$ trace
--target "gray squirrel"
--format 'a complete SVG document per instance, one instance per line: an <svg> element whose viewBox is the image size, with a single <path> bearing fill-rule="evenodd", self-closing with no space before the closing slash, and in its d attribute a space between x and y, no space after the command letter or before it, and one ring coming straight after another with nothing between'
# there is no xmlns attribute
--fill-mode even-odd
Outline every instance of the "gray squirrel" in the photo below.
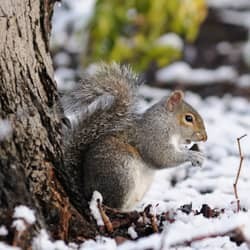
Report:
<svg viewBox="0 0 250 250"><path fill-rule="evenodd" d="M147 110L142 114L137 113L138 88L141 83L139 76L132 71L130 67L114 63L110 64L101 63L94 74L85 76L83 80L76 84L72 91L62 96L61 101L66 114L74 114L75 118L70 128L64 128L64 163L63 172L70 178L69 188L79 196L89 201L95 189L100 192L106 205L123 210L130 209L141 200L151 184L156 170L173 167L185 162L190 162L194 165L202 165L205 156L200 152L190 150L180 146L191 142L206 141L207 136L203 120L196 110L183 100L184 96L182 91L174 91Z"/></svg>

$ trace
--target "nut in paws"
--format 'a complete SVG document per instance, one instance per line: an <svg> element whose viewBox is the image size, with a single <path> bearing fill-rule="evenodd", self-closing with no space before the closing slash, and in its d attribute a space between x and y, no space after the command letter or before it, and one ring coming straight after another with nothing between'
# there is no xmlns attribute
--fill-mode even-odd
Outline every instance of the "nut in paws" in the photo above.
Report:
<svg viewBox="0 0 250 250"><path fill-rule="evenodd" d="M193 167L194 166L202 166L203 163L205 159L205 155L201 152L193 151L189 151L190 157L190 159L189 159Z"/></svg>

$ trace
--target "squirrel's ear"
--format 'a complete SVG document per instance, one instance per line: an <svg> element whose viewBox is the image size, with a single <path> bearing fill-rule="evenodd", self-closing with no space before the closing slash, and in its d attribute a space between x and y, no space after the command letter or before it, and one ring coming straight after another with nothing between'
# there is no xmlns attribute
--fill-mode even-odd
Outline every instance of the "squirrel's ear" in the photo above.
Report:
<svg viewBox="0 0 250 250"><path fill-rule="evenodd" d="M168 97L166 105L167 105L167 110L171 112L173 112L176 105L177 105L182 101L184 97L184 93L180 90L175 90L177 91L172 92L170 96Z"/></svg>

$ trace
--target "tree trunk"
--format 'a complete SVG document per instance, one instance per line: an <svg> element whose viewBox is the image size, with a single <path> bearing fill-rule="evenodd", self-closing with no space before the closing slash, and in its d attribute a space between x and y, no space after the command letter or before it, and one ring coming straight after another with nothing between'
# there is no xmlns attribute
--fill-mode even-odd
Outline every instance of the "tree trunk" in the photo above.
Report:
<svg viewBox="0 0 250 250"><path fill-rule="evenodd" d="M18 243L22 247L28 247L30 238L37 227L45 226L57 237L67 239L68 228L72 227L70 234L71 238L78 236L89 237L94 233L86 222L71 205L60 184L54 174L54 169L62 164L61 133L61 122L58 117L56 108L58 96L56 86L53 77L53 69L49 49L49 36L51 28L51 18L54 4L54 0L0 0L0 30L1 34L0 51L0 169L0 225L4 223L10 225L14 207L19 204L24 204L36 210L37 220L36 227L32 227L29 234L23 241ZM9 235L5 240L13 244L14 233ZM4 134L4 128L10 133ZM5 124L10 125L11 129Z"/></svg>

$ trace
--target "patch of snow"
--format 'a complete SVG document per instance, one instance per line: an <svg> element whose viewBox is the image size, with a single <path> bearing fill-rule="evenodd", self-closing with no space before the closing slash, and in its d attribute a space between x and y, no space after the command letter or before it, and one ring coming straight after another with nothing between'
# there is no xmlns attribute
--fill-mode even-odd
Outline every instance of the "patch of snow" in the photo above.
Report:
<svg viewBox="0 0 250 250"><path fill-rule="evenodd" d="M0 250L20 250L22 249L18 247L14 247L6 244L2 242L0 242Z"/></svg>
<svg viewBox="0 0 250 250"><path fill-rule="evenodd" d="M172 47L178 50L182 50L184 46L183 43L182 39L175 33L169 33L167 34L166 34L157 39L156 42L159 46L160 45Z"/></svg>
<svg viewBox="0 0 250 250"><path fill-rule="evenodd" d="M98 67L98 63L92 63L86 67L84 71L86 71L84 72L88 74L91 75L95 74L98 69L99 65Z"/></svg>
<svg viewBox="0 0 250 250"><path fill-rule="evenodd" d="M246 106L250 104L249 103L246 99L239 97L234 97L230 102L228 106L228 108L232 109L236 112L240 114L243 113L247 112L248 114L248 111L246 111Z"/></svg>
<svg viewBox="0 0 250 250"><path fill-rule="evenodd" d="M248 29L250 25L250 11L239 11L226 9L220 11L220 15L219 15L222 20L226 23L239 26L242 26Z"/></svg>
<svg viewBox="0 0 250 250"><path fill-rule="evenodd" d="M117 250L117 246L115 241L112 239L104 237L97 237L96 240L97 241L91 240L85 242L81 245L79 250Z"/></svg>
<svg viewBox="0 0 250 250"><path fill-rule="evenodd" d="M21 219L17 219L12 222L12 227L14 227L17 231L21 231L20 232L25 230L26 228L26 226L23 220Z"/></svg>
<svg viewBox="0 0 250 250"><path fill-rule="evenodd" d="M224 55L228 55L232 50L232 46L233 48L232 44L226 41L221 41L223 42L219 42L216 46L217 51L221 54Z"/></svg>
<svg viewBox="0 0 250 250"><path fill-rule="evenodd" d="M243 228L242 226L242 230L245 238L249 241L250 241L250 224L248 223L249 224L245 223L244 226Z"/></svg>
<svg viewBox="0 0 250 250"><path fill-rule="evenodd" d="M39 234L33 239L32 244L32 249L35 250L75 250L79 248L75 248L75 244L70 244L67 246L65 242L61 240L53 241L50 238L48 234L45 230L41 230Z"/></svg>
<svg viewBox="0 0 250 250"><path fill-rule="evenodd" d="M79 31L83 31L92 15L96 0L64 0L60 6L56 5L54 11L53 19L52 20L53 24L52 29L52 38L51 40L52 46L61 46L72 52L78 52L83 50L84 44L84 37L86 34L81 37L73 35Z"/></svg>
<svg viewBox="0 0 250 250"><path fill-rule="evenodd" d="M241 76L240 76L238 80L238 84L243 87L250 87L250 74L245 74Z"/></svg>
<svg viewBox="0 0 250 250"><path fill-rule="evenodd" d="M156 77L157 81L161 82L180 81L187 78L190 74L191 73L191 69L189 65L187 63L183 62L176 62L167 67L161 69L156 73Z"/></svg>
<svg viewBox="0 0 250 250"><path fill-rule="evenodd" d="M0 236L4 236L8 235L8 231L6 227L4 226L0 226Z"/></svg>
<svg viewBox="0 0 250 250"><path fill-rule="evenodd" d="M70 63L70 58L68 54L67 53L59 52L61 53L57 53L53 58L53 59L56 64L57 65L61 67L64 67L69 65Z"/></svg>
<svg viewBox="0 0 250 250"><path fill-rule="evenodd" d="M160 89L144 85L142 86L141 86L139 90L139 94L144 98L148 99L149 105L154 105L151 103L154 103L158 101L165 96L171 92Z"/></svg>
<svg viewBox="0 0 250 250"><path fill-rule="evenodd" d="M154 234L147 237L138 239L137 241L127 241L117 247L117 250L130 250L147 249L151 249L156 250L160 249L161 243L161 235L159 234Z"/></svg>
<svg viewBox="0 0 250 250"><path fill-rule="evenodd" d="M92 197L92 198L89 205L91 213L95 219L97 223L98 226L103 226L104 224L103 219L102 221L102 217L98 208L98 205L97 200L99 200L101 204L103 200L102 196L98 191L94 191Z"/></svg>
<svg viewBox="0 0 250 250"><path fill-rule="evenodd" d="M186 222L181 221L179 217L169 228L164 240L164 246L169 247L174 245L180 243L191 240L193 238L216 234L222 234L232 230L236 228L244 229L250 222L250 214L241 212L240 213L231 215L230 217L224 216L218 219L209 219L205 218L201 215L195 216L190 221Z"/></svg>
<svg viewBox="0 0 250 250"><path fill-rule="evenodd" d="M243 57L244 60L249 67L250 67L250 37L249 39L244 45L242 53ZM249 13L249 28L250 26L250 11ZM249 35L250 33L250 27L249 29Z"/></svg>
<svg viewBox="0 0 250 250"><path fill-rule="evenodd" d="M10 137L12 133L12 127L10 121L9 121L5 119L1 119L0 117L0 141L4 140Z"/></svg>
<svg viewBox="0 0 250 250"><path fill-rule="evenodd" d="M35 217L35 213L34 210L31 209L26 206L22 205L18 205L20 206L15 207L14 214L13 213L13 218L24 219L25 221L26 222L31 225L35 223L36 219Z"/></svg>
<svg viewBox="0 0 250 250"><path fill-rule="evenodd" d="M128 233L131 238L134 239L138 238L138 236L137 232L136 232L134 227L132 226L131 225L128 229Z"/></svg>
<svg viewBox="0 0 250 250"><path fill-rule="evenodd" d="M61 67L56 70L55 69L55 73L54 77L57 84L57 88L61 91L70 90L74 86L75 82L74 83L75 72L74 70L67 68Z"/></svg>
<svg viewBox="0 0 250 250"><path fill-rule="evenodd" d="M234 82L237 76L236 70L232 67L228 66L222 66L214 70L200 68L198 69L192 69L187 63L183 62L176 62L166 67L161 69L156 73L156 77L157 81L163 84L166 83L175 83L177 82L193 84L202 84L226 82Z"/></svg>
<svg viewBox="0 0 250 250"><path fill-rule="evenodd" d="M239 0L235 1L229 0L206 0L207 3L209 7L218 8L233 8L237 9L242 7L244 8L248 8L250 7L250 3L249 0Z"/></svg>

